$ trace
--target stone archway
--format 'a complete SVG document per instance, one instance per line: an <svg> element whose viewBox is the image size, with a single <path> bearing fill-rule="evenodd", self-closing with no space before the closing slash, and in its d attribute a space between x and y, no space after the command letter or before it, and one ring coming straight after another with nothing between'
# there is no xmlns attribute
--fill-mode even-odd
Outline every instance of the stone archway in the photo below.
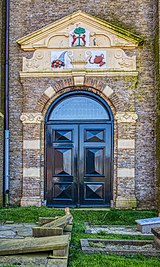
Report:
<svg viewBox="0 0 160 267"><path fill-rule="evenodd" d="M45 158L46 188L46 198L48 206L54 206L62 207L67 206L71 207L110 206L110 201L112 200L113 176L113 116L109 106L107 104L102 98L92 92L90 92L83 90L74 91L63 94L54 101L47 113L45 121L45 147L46 154Z"/></svg>
<svg viewBox="0 0 160 267"><path fill-rule="evenodd" d="M137 116L135 112L131 111L123 112L123 107L117 96L109 86L105 84L105 86L101 84L100 90L95 89L92 78L92 87L83 85L83 90L91 91L101 96L108 104L112 110L115 122L114 127L114 172L113 195L113 199L110 204L119 207L125 208L136 207L135 186L135 133ZM72 86L64 88L62 83L57 85L56 90L51 86L48 87L40 97L35 106L35 109L30 113L23 113L21 116L21 120L23 124L23 194L21 202L21 206L32 205L40 206L45 204L44 191L44 117L51 103L60 95L66 92L82 89L79 87ZM32 160L34 167L31 167L27 164L28 160ZM133 160L131 162L127 160L127 155L132 156Z"/></svg>

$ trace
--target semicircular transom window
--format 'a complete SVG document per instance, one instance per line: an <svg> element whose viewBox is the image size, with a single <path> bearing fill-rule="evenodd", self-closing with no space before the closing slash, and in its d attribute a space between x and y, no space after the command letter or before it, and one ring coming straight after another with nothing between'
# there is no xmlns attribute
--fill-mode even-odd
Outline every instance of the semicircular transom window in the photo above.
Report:
<svg viewBox="0 0 160 267"><path fill-rule="evenodd" d="M105 108L100 102L93 98L86 96L81 95L83 96L72 96L65 99L58 103L51 112L49 118L49 120L84 120L94 119L109 120L110 118L108 111Z"/></svg>

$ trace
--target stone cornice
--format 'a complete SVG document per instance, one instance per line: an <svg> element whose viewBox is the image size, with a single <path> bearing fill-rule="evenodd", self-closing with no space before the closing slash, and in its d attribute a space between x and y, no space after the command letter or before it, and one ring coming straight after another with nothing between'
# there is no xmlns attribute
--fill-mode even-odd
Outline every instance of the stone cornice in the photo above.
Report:
<svg viewBox="0 0 160 267"><path fill-rule="evenodd" d="M76 73L71 71L67 71L51 72L20 72L20 76L21 78L34 77L58 77L83 77L81 76L90 77L111 77L128 76L132 76L136 77L138 76L138 72L136 71L112 71L114 72L108 71L96 71L98 70L92 71L83 71L85 70L77 72Z"/></svg>

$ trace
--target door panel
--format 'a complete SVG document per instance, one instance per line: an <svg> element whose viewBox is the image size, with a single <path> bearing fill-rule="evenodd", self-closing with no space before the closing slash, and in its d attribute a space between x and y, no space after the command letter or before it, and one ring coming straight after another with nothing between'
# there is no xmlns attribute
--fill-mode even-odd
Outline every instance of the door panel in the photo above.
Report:
<svg viewBox="0 0 160 267"><path fill-rule="evenodd" d="M80 170L80 204L82 206L94 206L92 205L98 206L104 205L109 203L111 198L111 175L110 171L111 157L111 124L85 124L80 126L80 161L81 165Z"/></svg>
<svg viewBox="0 0 160 267"><path fill-rule="evenodd" d="M46 145L47 149L46 161L47 165L47 177L46 190L47 206L103 206L109 204L111 197L111 158L112 154L111 133L111 124L75 124L71 125L67 123L55 124L57 123L47 125Z"/></svg>
<svg viewBox="0 0 160 267"><path fill-rule="evenodd" d="M47 205L62 206L67 206L65 205L73 206L77 201L76 187L77 183L76 163L77 161L77 150L76 146L78 143L78 126L66 125L65 124L61 125L55 125L48 125L47 128L47 160L46 158L47 164L47 183L46 187L47 191L46 195L47 199Z"/></svg>

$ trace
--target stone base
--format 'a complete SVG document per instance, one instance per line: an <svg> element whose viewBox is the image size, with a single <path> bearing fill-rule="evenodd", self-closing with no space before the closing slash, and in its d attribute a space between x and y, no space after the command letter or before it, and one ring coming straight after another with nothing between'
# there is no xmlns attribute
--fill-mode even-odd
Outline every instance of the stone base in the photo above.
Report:
<svg viewBox="0 0 160 267"><path fill-rule="evenodd" d="M125 198L121 197L117 197L116 202L116 208L126 209L130 209L138 207L137 206L137 201L135 197L129 197L131 198L127 197Z"/></svg>
<svg viewBox="0 0 160 267"><path fill-rule="evenodd" d="M41 207L42 205L40 197L22 197L21 202L21 206L25 206L23 207L28 206L36 206Z"/></svg>

